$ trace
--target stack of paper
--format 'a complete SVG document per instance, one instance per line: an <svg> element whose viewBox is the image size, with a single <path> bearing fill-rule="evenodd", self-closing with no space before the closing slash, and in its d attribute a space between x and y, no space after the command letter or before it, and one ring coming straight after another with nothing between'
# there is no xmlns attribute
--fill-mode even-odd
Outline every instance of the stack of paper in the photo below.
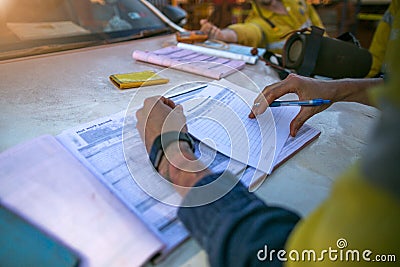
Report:
<svg viewBox="0 0 400 267"><path fill-rule="evenodd" d="M177 45L178 47L202 53L215 56L224 57L237 60L242 60L249 64L255 64L260 56L261 56L265 53L266 49L257 48L257 54L253 56L252 52L254 48L252 47L235 44L221 44L221 42L211 41L209 40L204 42L191 44L185 43L178 43Z"/></svg>
<svg viewBox="0 0 400 267"><path fill-rule="evenodd" d="M135 50L132 55L134 59L166 67L170 67L176 69L215 79L220 79L229 75L243 68L245 65L244 61L229 59L217 56L212 56L202 53L177 47L178 46L172 46L153 51L145 51Z"/></svg>

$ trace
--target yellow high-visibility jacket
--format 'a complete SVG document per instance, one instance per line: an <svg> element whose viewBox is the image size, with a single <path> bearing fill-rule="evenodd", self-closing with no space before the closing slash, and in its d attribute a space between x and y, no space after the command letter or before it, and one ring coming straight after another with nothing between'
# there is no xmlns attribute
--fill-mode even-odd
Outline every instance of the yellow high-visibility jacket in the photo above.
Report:
<svg viewBox="0 0 400 267"><path fill-rule="evenodd" d="M288 15L283 15L277 14L265 8L259 3L260 10L265 18L269 19L276 27L272 28L259 14L254 4L253 3L252 10L244 23L230 25L228 28L234 30L238 37L238 43L244 45L255 47L267 48L269 50L277 53L281 53L285 40L281 39L282 36L292 31L301 29L312 25L324 28L324 27L318 14L311 5L307 4L305 0L282 0L283 4L286 8Z"/></svg>
<svg viewBox="0 0 400 267"><path fill-rule="evenodd" d="M286 245L286 251L306 251L305 256L309 254L307 250L312 249L316 251L317 260L313 261L297 259L293 252L294 260L287 261L285 266L398 266L400 261L400 141L399 137L400 125L400 16L395 16L392 22L388 40L385 61L387 62L388 78L387 82L380 92L377 102L382 107L382 115L362 160L345 174L336 182L328 199L310 216L298 224L292 233ZM337 251L332 253L332 258L328 255L329 249ZM400 0L393 0L392 4L397 5ZM359 261L354 260L358 253Z"/></svg>
<svg viewBox="0 0 400 267"><path fill-rule="evenodd" d="M368 77L373 77L381 72L385 72L385 68L384 59L388 41L389 41L391 30L392 32L392 25L395 18L400 16L399 7L400 9L400 2L395 0L391 2L391 3L388 9L383 16L381 21L379 23L370 46L369 50L372 55L373 59L372 65Z"/></svg>

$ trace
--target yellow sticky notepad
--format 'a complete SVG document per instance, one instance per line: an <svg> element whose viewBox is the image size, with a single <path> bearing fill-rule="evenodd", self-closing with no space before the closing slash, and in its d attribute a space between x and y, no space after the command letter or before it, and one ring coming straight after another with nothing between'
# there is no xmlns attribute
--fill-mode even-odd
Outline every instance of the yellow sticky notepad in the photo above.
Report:
<svg viewBox="0 0 400 267"><path fill-rule="evenodd" d="M169 82L169 79L163 78L158 75L153 71L145 71L141 72L135 72L123 74L118 74L110 75L110 80L120 89L134 88L136 87L152 85L163 84Z"/></svg>

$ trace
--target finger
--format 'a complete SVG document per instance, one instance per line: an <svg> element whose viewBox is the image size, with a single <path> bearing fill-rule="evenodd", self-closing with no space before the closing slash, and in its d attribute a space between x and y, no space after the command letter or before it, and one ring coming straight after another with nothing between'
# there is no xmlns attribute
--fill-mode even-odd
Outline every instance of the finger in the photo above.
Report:
<svg viewBox="0 0 400 267"><path fill-rule="evenodd" d="M201 31L205 33L208 33L213 25L211 23L207 22L203 24L202 24L200 28L200 32Z"/></svg>
<svg viewBox="0 0 400 267"><path fill-rule="evenodd" d="M286 79L280 82L271 85L264 88L263 92L258 95L254 101L254 106L253 104L252 112L254 116L261 114L267 109L270 103L271 103L282 96L286 94L296 92L297 87L296 86L291 80L291 79L286 78Z"/></svg>
<svg viewBox="0 0 400 267"><path fill-rule="evenodd" d="M207 21L201 25L200 31L204 32L205 33L210 37L215 36L218 32L220 29L211 23Z"/></svg>
<svg viewBox="0 0 400 267"><path fill-rule="evenodd" d="M168 106L173 109L177 106L176 105L171 99L163 97L161 97L161 101Z"/></svg>
<svg viewBox="0 0 400 267"><path fill-rule="evenodd" d="M251 110L248 116L250 119L254 119L255 117L255 115L252 110Z"/></svg>
<svg viewBox="0 0 400 267"><path fill-rule="evenodd" d="M142 107L138 109L135 113L136 118L138 118L140 114L141 113L143 108Z"/></svg>
<svg viewBox="0 0 400 267"><path fill-rule="evenodd" d="M199 29L199 31L206 33L210 30L207 29L210 28L205 25L204 25L200 27L202 28Z"/></svg>
<svg viewBox="0 0 400 267"><path fill-rule="evenodd" d="M188 130L186 122L187 120L186 121L186 116L184 114L183 106L179 104L178 104L174 110L179 113L183 115L184 117L184 125L181 131L186 132L188 132Z"/></svg>
<svg viewBox="0 0 400 267"><path fill-rule="evenodd" d="M136 128L138 131L142 139L143 140L144 140L143 135L144 128L143 117L143 109L140 109L136 111L136 115L135 113L137 119Z"/></svg>
<svg viewBox="0 0 400 267"><path fill-rule="evenodd" d="M254 118L256 115L261 114L267 109L270 102L274 101L277 97L272 96L272 93L279 84L280 83L275 83L264 88L264 89L256 98L252 107L251 111L249 115L250 118ZM266 95L269 96L269 99L266 98Z"/></svg>
<svg viewBox="0 0 400 267"><path fill-rule="evenodd" d="M157 95L158 96L150 97L147 104L147 105L144 106L149 113L150 114L154 109L165 108L163 107L167 106L172 109L175 107L175 103L171 100L163 96Z"/></svg>
<svg viewBox="0 0 400 267"><path fill-rule="evenodd" d="M210 39L219 39L219 35L221 34L221 29L213 25L210 30L208 34Z"/></svg>
<svg viewBox="0 0 400 267"><path fill-rule="evenodd" d="M176 105L176 107L177 111L183 113L183 106L180 104Z"/></svg>
<svg viewBox="0 0 400 267"><path fill-rule="evenodd" d="M258 115L261 114L267 109L268 105L267 101L266 100L262 95L261 97L257 97L254 101L254 103L251 109L249 116L250 118L254 118Z"/></svg>
<svg viewBox="0 0 400 267"><path fill-rule="evenodd" d="M159 100L160 100L161 96L157 95L159 96L155 96L147 98L144 100L143 109L148 109L150 106L150 108L154 107Z"/></svg>
<svg viewBox="0 0 400 267"><path fill-rule="evenodd" d="M295 137L298 131L309 118L312 117L313 113L311 112L310 111L309 107L302 107L297 115L292 121L290 125L290 135L293 137Z"/></svg>
<svg viewBox="0 0 400 267"><path fill-rule="evenodd" d="M216 26L212 25L210 25L210 28L208 34L210 36L215 36L215 34L218 29Z"/></svg>
<svg viewBox="0 0 400 267"><path fill-rule="evenodd" d="M135 114L137 121L140 121L142 117L142 112L143 114L142 108L141 108L137 110Z"/></svg>

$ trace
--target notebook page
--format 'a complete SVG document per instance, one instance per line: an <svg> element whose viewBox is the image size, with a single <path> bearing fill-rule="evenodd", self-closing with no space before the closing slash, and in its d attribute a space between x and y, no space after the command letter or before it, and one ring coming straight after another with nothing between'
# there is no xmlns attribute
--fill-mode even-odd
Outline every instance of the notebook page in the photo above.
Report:
<svg viewBox="0 0 400 267"><path fill-rule="evenodd" d="M81 254L83 262L81 266L124 266L128 263L135 266L142 265L163 247L162 243L145 225L142 220L135 216L113 195L72 155L52 136L43 136L10 149L0 154L0 167L2 174L0 181L0 195L1 203L11 208L16 212L29 220L35 225L61 240Z"/></svg>
<svg viewBox="0 0 400 267"><path fill-rule="evenodd" d="M125 111L72 128L65 131L57 137L62 143L116 195L138 216L144 220L149 228L163 241L166 246L162 252L166 254L186 239L189 235L185 227L177 218L177 207L164 204L151 196L156 195L162 202L180 202L180 196L172 187L166 184L164 179L156 173L150 164L146 151L135 126L136 121L133 117L130 125L126 126L129 130L129 134L123 136ZM143 186L152 188L153 192L143 192ZM148 185L144 184L137 185L138 178L142 183L147 181ZM131 176L135 171L138 177ZM131 174L129 166L134 168ZM130 145L124 147L123 138L125 143ZM130 111L133 116L136 112Z"/></svg>
<svg viewBox="0 0 400 267"><path fill-rule="evenodd" d="M188 127L190 133L203 142L224 154L234 159L258 169L268 174L272 171L274 160L283 148L289 134L289 126L290 122L298 112L298 107L293 107L273 109L257 117L257 119L249 119L248 115L256 93L241 88L225 80L217 83L211 83L205 88L192 97L187 101L182 103L187 119Z"/></svg>

